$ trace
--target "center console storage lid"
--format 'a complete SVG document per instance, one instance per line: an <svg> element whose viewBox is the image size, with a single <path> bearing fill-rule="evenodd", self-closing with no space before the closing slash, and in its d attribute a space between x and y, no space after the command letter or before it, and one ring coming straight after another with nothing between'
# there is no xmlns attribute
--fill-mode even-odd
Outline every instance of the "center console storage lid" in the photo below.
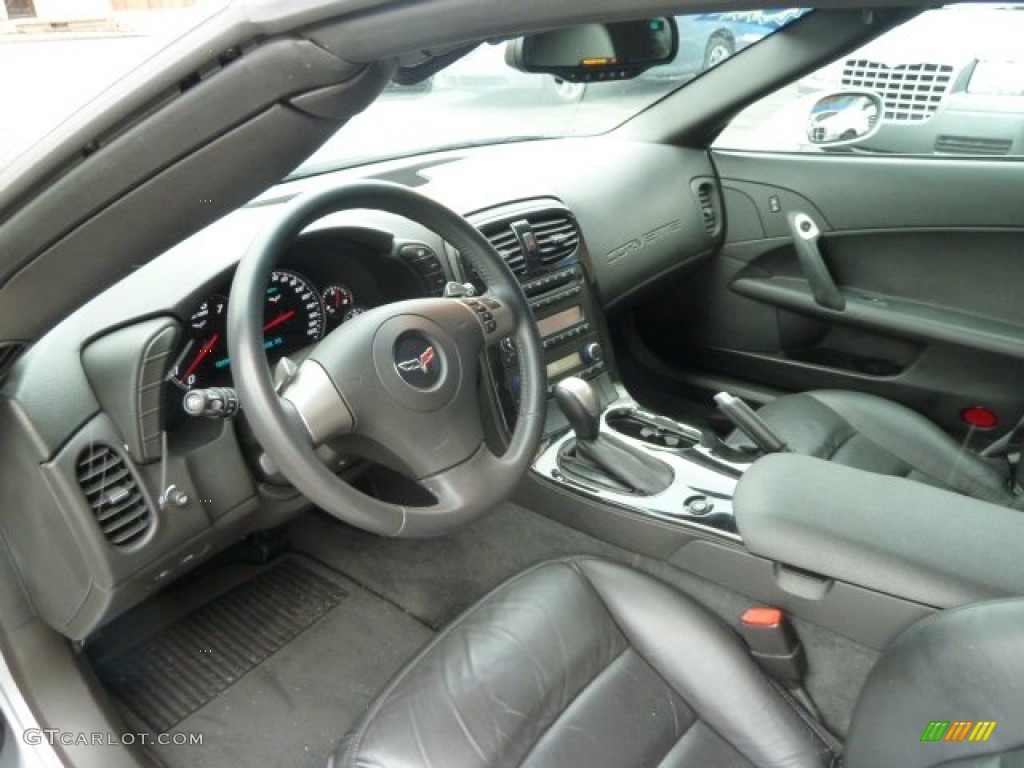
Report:
<svg viewBox="0 0 1024 768"><path fill-rule="evenodd" d="M1024 595L1024 513L909 480L870 473L818 459L792 454L771 454L756 461L740 481L733 501L738 527L747 548L756 555L845 582L939 608L943 608L1009 595Z"/></svg>

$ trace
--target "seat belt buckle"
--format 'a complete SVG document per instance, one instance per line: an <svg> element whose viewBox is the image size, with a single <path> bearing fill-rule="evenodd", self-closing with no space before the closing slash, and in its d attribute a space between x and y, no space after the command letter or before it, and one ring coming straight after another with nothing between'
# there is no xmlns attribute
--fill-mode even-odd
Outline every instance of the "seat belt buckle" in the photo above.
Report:
<svg viewBox="0 0 1024 768"><path fill-rule="evenodd" d="M802 683L807 669L806 659L802 646L794 629L781 610L773 607L754 607L746 610L741 617L740 633L749 647L753 657L767 674L788 687L796 687Z"/></svg>

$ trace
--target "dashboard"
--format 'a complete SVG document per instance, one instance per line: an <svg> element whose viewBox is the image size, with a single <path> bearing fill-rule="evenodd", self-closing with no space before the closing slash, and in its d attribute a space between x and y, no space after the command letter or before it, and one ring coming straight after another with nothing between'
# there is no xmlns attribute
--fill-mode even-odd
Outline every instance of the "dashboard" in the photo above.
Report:
<svg viewBox="0 0 1024 768"><path fill-rule="evenodd" d="M0 392L0 438L6 458L0 465L0 499L12 512L0 525L13 551L47 553L19 564L21 578L45 622L70 638L80 639L245 535L282 525L310 504L262 463L261 450L241 419L189 418L181 405L189 389L232 385L226 323L233 273L254 236L280 216L286 202L302 192L362 179L386 180L413 187L462 214L488 238L518 276L542 335L549 380L578 374L612 386L614 361L598 357L604 340L604 314L672 271L696 264L713 254L721 237L707 226L707 201L717 197L717 178L706 152L597 138L547 141L468 149L385 162L282 184L161 254L77 310L16 360ZM458 254L429 229L399 216L376 211L354 210L325 217L304 231L281 258L266 287L263 322L268 363L287 355L297 360L318 341L361 312L390 302L443 294L446 281L473 282ZM499 442L515 409L518 386L514 348L495 346L480 386L491 395L482 399Z"/></svg>

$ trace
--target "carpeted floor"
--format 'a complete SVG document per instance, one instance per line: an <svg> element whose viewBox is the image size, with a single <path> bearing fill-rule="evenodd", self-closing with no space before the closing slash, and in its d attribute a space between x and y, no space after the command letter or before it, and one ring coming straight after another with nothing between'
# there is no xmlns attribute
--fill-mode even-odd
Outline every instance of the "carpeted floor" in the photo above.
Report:
<svg viewBox="0 0 1024 768"><path fill-rule="evenodd" d="M504 504L495 511L468 527L443 537L424 539L386 539L343 525L325 514L308 514L291 527L291 539L295 549L345 574L374 593L393 603L433 628L440 628L497 584L531 565L556 557L573 554L592 554L620 560L632 558L629 553L513 504Z"/></svg>

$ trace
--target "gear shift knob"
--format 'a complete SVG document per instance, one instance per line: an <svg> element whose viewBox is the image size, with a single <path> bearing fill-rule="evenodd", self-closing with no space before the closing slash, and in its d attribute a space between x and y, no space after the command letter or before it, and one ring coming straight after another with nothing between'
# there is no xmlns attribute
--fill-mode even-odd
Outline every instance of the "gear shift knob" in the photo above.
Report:
<svg viewBox="0 0 1024 768"><path fill-rule="evenodd" d="M600 403L597 395L589 383L578 377L569 377L556 384L554 395L557 405L569 422L578 440L591 441L598 437L600 422Z"/></svg>

